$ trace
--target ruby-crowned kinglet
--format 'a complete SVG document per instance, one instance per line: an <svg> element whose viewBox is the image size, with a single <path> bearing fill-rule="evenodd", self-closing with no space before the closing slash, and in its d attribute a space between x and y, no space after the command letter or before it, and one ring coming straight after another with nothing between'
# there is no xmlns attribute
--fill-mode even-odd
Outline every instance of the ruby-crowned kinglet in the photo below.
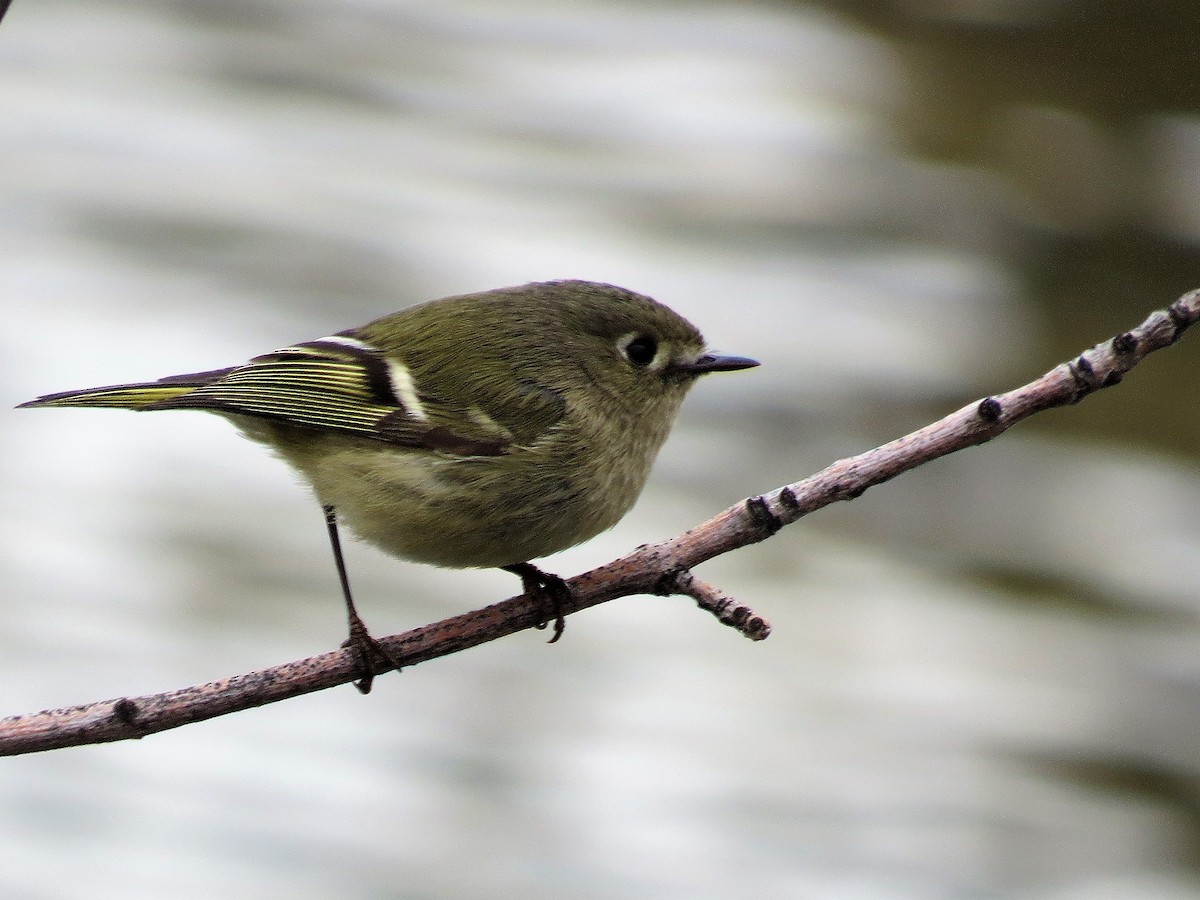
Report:
<svg viewBox="0 0 1200 900"><path fill-rule="evenodd" d="M266 444L310 481L325 513L351 627L351 642L365 673L359 688L370 689L370 656L385 656L355 613L337 536L339 516L362 538L399 557L447 567L502 567L520 576L526 591L551 596L566 584L527 562L584 541L612 526L633 506L689 388L701 374L755 367L755 360L708 352L698 329L670 309L645 296L611 285L580 281L555 281L450 297L410 308L336 335L279 349L234 367L164 379L45 395L21 406L123 407L136 410L200 409L221 414L251 438Z"/></svg>

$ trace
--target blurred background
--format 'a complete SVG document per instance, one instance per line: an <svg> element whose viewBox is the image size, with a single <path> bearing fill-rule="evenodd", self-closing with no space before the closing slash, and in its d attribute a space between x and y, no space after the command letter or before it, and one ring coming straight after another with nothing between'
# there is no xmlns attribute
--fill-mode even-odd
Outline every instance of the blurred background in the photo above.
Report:
<svg viewBox="0 0 1200 900"><path fill-rule="evenodd" d="M616 530L545 564L570 575L937 418L984 394L1015 387L1200 285L1200 21L1193 2L1107 3L1096 0L893 0L889 2L462 2L458 0L16 0L0 28L0 714L179 688L328 650L343 639L344 619L318 507L285 467L214 416L11 408L41 393L220 367L445 294L566 276L611 281L655 296L701 325L713 346L763 360L760 370L705 381L694 393L640 505ZM573 617L559 645L530 632L380 679L366 699L347 687L129 743L58 751L0 762L0 896L16 898L882 898L1200 898L1200 407L1194 401L1200 345L1193 335L1082 405L1041 415L992 444L934 463L700 570L774 623L772 638L753 645L677 598L631 597ZM376 634L393 633L511 595L517 586L507 573L442 571L396 561L355 543L348 559L361 610Z"/></svg>

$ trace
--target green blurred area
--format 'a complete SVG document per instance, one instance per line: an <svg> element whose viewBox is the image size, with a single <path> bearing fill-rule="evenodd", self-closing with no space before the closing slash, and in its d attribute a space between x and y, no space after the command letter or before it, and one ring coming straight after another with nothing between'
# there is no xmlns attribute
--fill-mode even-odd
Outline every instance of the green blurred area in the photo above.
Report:
<svg viewBox="0 0 1200 900"><path fill-rule="evenodd" d="M1200 128L1200 83L1194 71L1200 56L1200 13L1193 2L936 2L834 2L818 5L853 20L899 53L911 84L900 127L915 154L932 162L989 171L1005 182L1004 245L994 249L1025 284L1024 301L1036 308L1044 358L1057 361L1138 323L1145 313L1200 285L1200 211L1187 185L1200 185L1200 146L1192 136L1190 157L1178 149L1175 132ZM1038 416L1031 428L1146 446L1193 458L1200 456L1200 405L1179 402L1200 375L1200 351L1191 335L1182 346L1146 362L1117 391L1096 396L1067 415Z"/></svg>

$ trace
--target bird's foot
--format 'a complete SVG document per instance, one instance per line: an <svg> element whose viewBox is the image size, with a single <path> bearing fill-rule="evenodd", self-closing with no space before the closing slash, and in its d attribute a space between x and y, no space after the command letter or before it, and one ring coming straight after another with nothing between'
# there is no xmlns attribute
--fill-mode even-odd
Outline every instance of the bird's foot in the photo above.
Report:
<svg viewBox="0 0 1200 900"><path fill-rule="evenodd" d="M390 670L401 671L401 665L376 639L371 636L362 620L355 613L349 616L349 637L341 646L350 650L354 658L354 664L359 677L354 686L362 695L370 692L376 673Z"/></svg>
<svg viewBox="0 0 1200 900"><path fill-rule="evenodd" d="M553 621L553 634L547 643L553 643L559 640L565 630L565 621L563 613L563 604L571 598L571 590L565 580L554 574L545 572L527 562L500 567L516 575L521 579L524 592L532 598L538 599L549 611L547 618L536 627L543 630Z"/></svg>

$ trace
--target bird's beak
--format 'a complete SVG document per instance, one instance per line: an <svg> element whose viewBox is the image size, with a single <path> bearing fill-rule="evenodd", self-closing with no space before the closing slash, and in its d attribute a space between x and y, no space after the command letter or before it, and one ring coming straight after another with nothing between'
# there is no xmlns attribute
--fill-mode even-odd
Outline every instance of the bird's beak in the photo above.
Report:
<svg viewBox="0 0 1200 900"><path fill-rule="evenodd" d="M707 352L692 361L675 363L672 367L676 371L686 374L696 376L712 372L720 372L735 371L755 367L761 364L758 361L750 358Z"/></svg>

